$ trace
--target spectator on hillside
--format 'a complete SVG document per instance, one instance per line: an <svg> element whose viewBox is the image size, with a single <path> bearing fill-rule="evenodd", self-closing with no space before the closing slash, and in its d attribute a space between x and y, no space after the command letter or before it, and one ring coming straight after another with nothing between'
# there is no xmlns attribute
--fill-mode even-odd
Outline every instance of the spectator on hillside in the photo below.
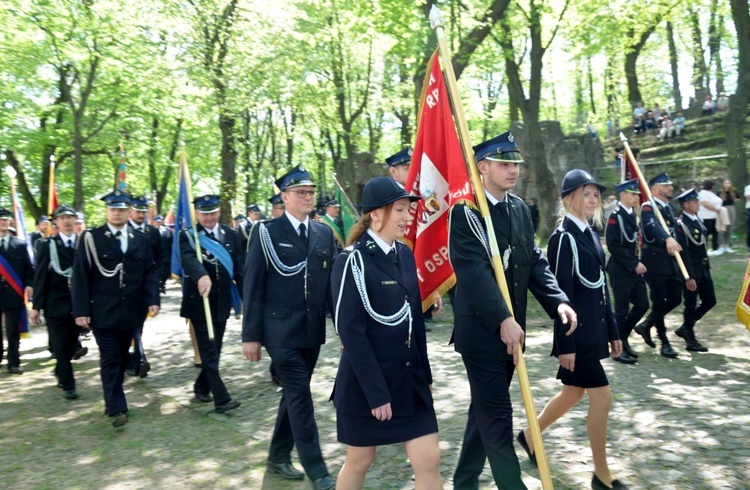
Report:
<svg viewBox="0 0 750 490"><path fill-rule="evenodd" d="M611 118L606 120L606 126L607 132L606 134L606 138L609 139L616 136L615 132L614 131L614 125Z"/></svg>
<svg viewBox="0 0 750 490"><path fill-rule="evenodd" d="M674 132L676 137L680 137L682 132L685 128L685 118L681 112L677 112L677 117L673 120Z"/></svg>
<svg viewBox="0 0 750 490"><path fill-rule="evenodd" d="M701 115L712 115L716 110L716 103L712 99L711 95L707 95L705 100L702 105L702 111Z"/></svg>
<svg viewBox="0 0 750 490"><path fill-rule="evenodd" d="M639 114L636 118L633 127L633 135L645 134L647 128L645 119L643 114Z"/></svg>
<svg viewBox="0 0 750 490"><path fill-rule="evenodd" d="M597 137L597 133L596 128L593 122L594 121L589 121L587 125L587 130L592 139L596 139Z"/></svg>
<svg viewBox="0 0 750 490"><path fill-rule="evenodd" d="M729 105L729 99L724 92L723 92L719 94L719 95L716 102L716 110L720 111L727 110Z"/></svg>
<svg viewBox="0 0 750 490"><path fill-rule="evenodd" d="M718 233L716 227L716 223L719 212L722 206L722 199L713 192L714 184L713 180L708 179L703 182L702 190L698 194L700 201L700 206L698 212L698 216L704 223L706 227L708 236L711 237L713 254L711 255L719 255L723 253L720 249L719 244Z"/></svg>
<svg viewBox="0 0 750 490"><path fill-rule="evenodd" d="M737 190L733 187L730 179L724 179L721 190L717 194L722 200L722 206L726 208L729 220L729 224L724 232L720 233L720 240L724 253L732 253L731 244L731 240L732 234L736 225L736 219L735 202L740 201L740 196Z"/></svg>
<svg viewBox="0 0 750 490"><path fill-rule="evenodd" d="M635 104L637 105L633 111L633 116L634 124L637 120L639 116L644 116L645 114L645 110L643 107L642 101Z"/></svg>
<svg viewBox="0 0 750 490"><path fill-rule="evenodd" d="M646 116L645 119L646 130L649 131L654 131L658 130L659 126L659 124L655 118L653 113L652 111L648 111Z"/></svg>
<svg viewBox="0 0 750 490"><path fill-rule="evenodd" d="M670 120L669 116L666 115L662 117L661 128L658 137L659 140L662 141L667 138L671 138L673 136L674 128L674 123Z"/></svg>

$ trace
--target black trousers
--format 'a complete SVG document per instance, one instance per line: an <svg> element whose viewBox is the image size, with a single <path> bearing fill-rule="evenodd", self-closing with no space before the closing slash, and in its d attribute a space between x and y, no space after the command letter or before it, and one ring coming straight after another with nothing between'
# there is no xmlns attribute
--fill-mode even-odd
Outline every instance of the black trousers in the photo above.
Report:
<svg viewBox="0 0 750 490"><path fill-rule="evenodd" d="M132 352L129 351L129 360L128 369L132 370L136 373L138 373L142 364L147 361L143 345L142 336L144 327L142 324L139 329L134 330L133 335L132 348Z"/></svg>
<svg viewBox="0 0 750 490"><path fill-rule="evenodd" d="M310 382L321 348L293 349L267 346L266 349L270 356L276 371L282 382L283 388L270 448L268 461L275 463L284 463L291 462L291 451L295 446L305 472L312 481L329 475L320 447L318 431L314 416L314 410L310 386Z"/></svg>
<svg viewBox="0 0 750 490"><path fill-rule="evenodd" d="M716 298L712 278L709 276L701 279L696 279L697 288L696 291L689 291L686 287L684 293L685 297L684 302L685 309L684 314L684 324L687 328L692 329L696 323L709 311L716 305ZM700 303L696 303L699 296L700 298Z"/></svg>
<svg viewBox="0 0 750 490"><path fill-rule="evenodd" d="M123 388L124 372L129 360L128 352L133 336L133 329L105 329L93 327L92 331L100 351L100 372L105 403L105 411L107 415L112 416L119 412L127 412L128 408Z"/></svg>
<svg viewBox="0 0 750 490"><path fill-rule="evenodd" d="M204 317L199 319L190 319L193 325L200 355L202 360L201 371L194 384L194 392L197 394L207 394L211 392L214 398L214 404L219 405L228 402L231 398L220 376L219 367L220 356L226 325L226 321L213 323L215 340L213 341L209 340L207 324Z"/></svg>
<svg viewBox="0 0 750 490"><path fill-rule="evenodd" d="M20 336L19 325L23 306L12 308L3 308L2 313L4 314L5 328L6 335L8 346L7 351L8 367L20 367L20 357L19 353L20 343ZM0 349L0 362L3 358L2 349Z"/></svg>
<svg viewBox="0 0 750 490"><path fill-rule="evenodd" d="M719 235L718 231L716 227L716 223L717 219L713 218L714 219L707 219L703 220L704 225L706 228L708 236L712 239L712 250L718 250L719 246Z"/></svg>
<svg viewBox="0 0 750 490"><path fill-rule="evenodd" d="M520 466L514 449L513 418L509 387L514 371L514 363L485 360L462 356L471 388L471 403L460 456L454 476L454 490L478 490L478 479L488 458L495 483L498 489L514 490L527 488L521 478Z"/></svg>
<svg viewBox="0 0 750 490"><path fill-rule="evenodd" d="M622 275L610 274L609 276L615 309L614 313L617 326L621 337L624 341L627 340L634 327L647 311L649 307L648 295L646 285L646 281L642 276L636 277L629 275ZM631 303L634 306L630 308Z"/></svg>
<svg viewBox="0 0 750 490"><path fill-rule="evenodd" d="M652 317L660 340L663 342L667 340L664 317L681 303L682 297L683 281L678 276L674 275L650 274L649 272L647 279L649 285L652 310Z"/></svg>
<svg viewBox="0 0 750 490"><path fill-rule="evenodd" d="M63 390L75 390L75 382L71 360L77 348L80 328L72 317L50 317L45 315L49 336L51 348L56 360L56 364L54 372Z"/></svg>

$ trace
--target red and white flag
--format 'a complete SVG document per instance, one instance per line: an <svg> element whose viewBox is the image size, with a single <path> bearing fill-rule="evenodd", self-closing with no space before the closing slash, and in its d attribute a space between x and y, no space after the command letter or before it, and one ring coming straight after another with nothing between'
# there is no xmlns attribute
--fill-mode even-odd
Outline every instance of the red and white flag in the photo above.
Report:
<svg viewBox="0 0 750 490"><path fill-rule="evenodd" d="M455 284L455 276L448 257L448 222L450 208L459 201L474 201L465 159L456 130L447 89L436 51L431 58L420 101L420 113L417 137L405 188L410 194L419 196L423 199L412 204L411 211L413 220L404 237L404 241L414 252L421 294L423 310L427 310L434 302L434 293L442 295Z"/></svg>
<svg viewBox="0 0 750 490"><path fill-rule="evenodd" d="M634 164L631 160L625 151L622 156L621 177L621 182L623 182L637 178L637 174L634 167ZM640 197L640 205L647 201L647 195L646 190L643 186L639 181Z"/></svg>

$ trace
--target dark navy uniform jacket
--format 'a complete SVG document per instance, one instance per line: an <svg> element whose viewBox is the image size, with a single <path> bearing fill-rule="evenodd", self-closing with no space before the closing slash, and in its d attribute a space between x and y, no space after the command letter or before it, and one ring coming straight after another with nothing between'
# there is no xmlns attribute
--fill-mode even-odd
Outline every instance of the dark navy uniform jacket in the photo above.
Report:
<svg viewBox="0 0 750 490"><path fill-rule="evenodd" d="M484 245L477 239L471 229L465 212L467 205L459 203L452 208L450 217L449 246L450 260L456 274L457 284L455 296L453 337L456 351L469 357L504 362L512 361L512 355L508 355L506 345L501 341L499 333L500 324L511 315L496 282L491 262ZM509 208L509 219L503 218L498 210L490 205L490 213L501 254L510 247L509 264L505 272L516 320L525 331L526 325L527 292L531 291L551 318L557 317L557 307L568 299L558 286L543 253L534 243L534 232L529 210L520 198L508 193ZM468 209L477 217L481 227L485 229L484 221L478 210Z"/></svg>
<svg viewBox="0 0 750 490"><path fill-rule="evenodd" d="M629 214L619 203L609 216L605 231L606 245L611 256L607 264L607 271L617 277L628 277L637 278L640 276L634 271L640 262L637 253L638 243L637 234L638 228L635 209ZM628 241L634 237L633 242Z"/></svg>
<svg viewBox="0 0 750 490"><path fill-rule="evenodd" d="M125 227L123 231L128 233L128 247L124 255L121 249L119 240L113 235L106 224L99 227L88 230L79 237L81 241L76 248L72 282L73 317L90 317L92 328L115 329L137 329L143 324L149 306L160 305L160 300L158 287L159 279L150 244L145 235ZM100 273L92 257L90 262L87 256L86 235L93 237L99 262L103 268L111 271L120 263L124 263L124 273L121 281L119 272L112 277L106 277Z"/></svg>
<svg viewBox="0 0 750 490"><path fill-rule="evenodd" d="M180 316L187 318L198 318L205 321L205 313L203 300L197 289L197 281L205 275L209 276L212 282L209 299L213 322L224 322L229 318L231 309L231 281L228 272L220 262L214 264L207 262L208 252L202 247L203 263L198 262L195 249L187 237L188 232L193 237L194 230L190 228L180 232L179 239L181 265L184 271L182 282L182 289L183 295L180 312ZM244 261L239 238L237 232L225 225L220 225L219 236L215 239L220 242L231 256L234 267L234 278L241 295L243 284L242 276ZM199 234L205 233L205 229L198 223Z"/></svg>
<svg viewBox="0 0 750 490"><path fill-rule="evenodd" d="M7 260L22 282L22 287L33 287L34 271L29 255L26 242L15 237L8 233L6 239L8 239L8 250L4 252L0 246L0 254ZM20 307L24 306L24 298L18 295L6 280L0 276L0 305L3 309Z"/></svg>
<svg viewBox="0 0 750 490"><path fill-rule="evenodd" d="M398 266L389 258L368 234L364 234L353 247L347 247L336 260L331 280L334 305L340 304L336 320L339 335L344 346L334 389L331 397L337 410L352 415L371 416L371 410L390 402L394 416L413 416L415 395L420 397L428 407L432 406L432 398L429 387L432 377L427 355L426 335L416 270L413 254L406 245L396 241ZM359 251L364 265L366 290L373 311L384 316L391 316L402 308L405 301L409 302L412 318L412 335L410 345L407 345L409 326L407 317L398 326L386 326L374 320L366 311L354 280L351 267L344 273L345 265L354 250ZM360 264L355 255L352 262Z"/></svg>
<svg viewBox="0 0 750 490"><path fill-rule="evenodd" d="M700 246L693 243L687 236L686 231L695 241L700 243L702 238L707 240L707 232L705 227L698 217L691 217L685 213L683 213L676 229L677 240L684 250L682 254L686 268L690 277L696 279L701 279L710 277L710 266L705 242Z"/></svg>
<svg viewBox="0 0 750 490"><path fill-rule="evenodd" d="M259 342L265 346L295 349L317 347L325 342L326 301L330 296L330 275L337 250L330 227L308 219L309 227L307 231L308 243L307 250L285 213L277 219L264 221L253 226L248 245L244 276L242 342ZM288 266L293 266L307 259L307 269L292 276L284 276L277 271L271 262L266 260L261 243L260 223L267 229L272 246L281 262ZM307 277L307 294L305 294L305 273Z"/></svg>
<svg viewBox="0 0 750 490"><path fill-rule="evenodd" d="M72 318L72 313L71 287L68 278L56 272L52 267L50 251L50 242L55 242L61 270L65 270L73 266L76 249L67 247L60 236L56 236L42 239L37 242L36 261L36 268L33 287L34 287L33 309L44 310L45 316L56 318ZM79 237L75 237L75 244L79 245Z"/></svg>
<svg viewBox="0 0 750 490"><path fill-rule="evenodd" d="M142 233L146 235L152 248L152 254L157 270L157 274L161 277L163 271L164 263L165 262L162 250L162 240L160 231L155 227L148 224L144 223ZM135 230L134 224L130 220L128 223L128 227Z"/></svg>
<svg viewBox="0 0 750 490"><path fill-rule="evenodd" d="M555 319L553 349L551 354L556 355L576 353L576 360L596 360L609 357L609 342L620 339L610 302L609 293L606 287L605 256L597 234L581 230L577 224L566 217L562 224L553 233L550 238L547 251L550 262L550 268L554 271L560 288L564 291L577 315L578 323L577 329L569 336L564 335L570 329L559 318ZM590 289L582 284L573 267L574 261L570 238L563 233L569 233L574 238L578 253L578 267L584 278L591 282L596 282L603 275L605 288Z"/></svg>
<svg viewBox="0 0 750 490"><path fill-rule="evenodd" d="M641 255L642 261L648 270L648 274L675 275L682 277L680 270L675 258L669 255L666 249L666 241L669 237L674 238L677 222L670 205L664 206L657 201L658 208L670 232L666 232L655 215L651 201L642 203L641 214L641 223L643 230L643 236L644 248Z"/></svg>

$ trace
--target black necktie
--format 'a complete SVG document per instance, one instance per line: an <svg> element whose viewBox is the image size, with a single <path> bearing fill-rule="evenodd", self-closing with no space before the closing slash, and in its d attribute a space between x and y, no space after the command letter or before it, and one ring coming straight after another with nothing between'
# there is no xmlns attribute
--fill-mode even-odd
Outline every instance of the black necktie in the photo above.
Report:
<svg viewBox="0 0 750 490"><path fill-rule="evenodd" d="M306 250L308 242L307 241L306 228L304 223L299 224L299 235Z"/></svg>
<svg viewBox="0 0 750 490"><path fill-rule="evenodd" d="M397 264L397 257L395 249L391 249L388 253L387 255L391 261L395 264Z"/></svg>
<svg viewBox="0 0 750 490"><path fill-rule="evenodd" d="M7 237L2 239L2 248L3 252L7 252L8 242L9 239Z"/></svg>
<svg viewBox="0 0 750 490"><path fill-rule="evenodd" d="M121 235L122 237L122 232L118 230L115 234L114 236L118 239L119 242Z"/></svg>
<svg viewBox="0 0 750 490"><path fill-rule="evenodd" d="M499 211L504 218L508 218L508 203L504 201L500 201L502 202L498 202L495 206Z"/></svg>
<svg viewBox="0 0 750 490"><path fill-rule="evenodd" d="M207 236L212 239L215 239L215 235L214 235L213 231L208 231Z"/></svg>
<svg viewBox="0 0 750 490"><path fill-rule="evenodd" d="M74 248L73 247L73 240L71 239L70 238L67 242L67 247L70 249Z"/></svg>

